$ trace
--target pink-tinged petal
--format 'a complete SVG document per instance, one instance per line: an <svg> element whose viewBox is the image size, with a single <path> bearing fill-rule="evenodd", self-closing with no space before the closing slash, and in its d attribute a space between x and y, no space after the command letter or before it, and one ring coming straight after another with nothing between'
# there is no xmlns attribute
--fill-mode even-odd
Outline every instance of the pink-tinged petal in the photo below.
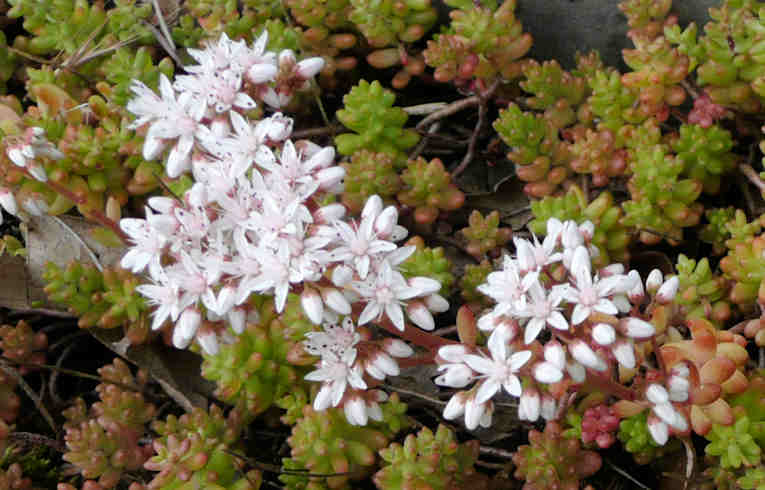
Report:
<svg viewBox="0 0 765 490"><path fill-rule="evenodd" d="M429 310L434 313L441 313L445 312L449 310L449 303L444 297L439 294L435 293L427 296L424 299L426 305Z"/></svg>
<svg viewBox="0 0 765 490"><path fill-rule="evenodd" d="M465 408L466 404L462 392L458 392L452 396L447 404L444 409L443 415L446 420L453 420L461 416L465 413Z"/></svg>
<svg viewBox="0 0 765 490"><path fill-rule="evenodd" d="M269 82L275 78L278 73L277 67L273 65L264 63L257 63L250 67L247 72L247 77L250 82L256 85Z"/></svg>
<svg viewBox="0 0 765 490"><path fill-rule="evenodd" d="M417 301L407 304L407 315L418 327L429 331L435 329L435 323L432 315L424 303Z"/></svg>
<svg viewBox="0 0 765 490"><path fill-rule="evenodd" d="M240 334L244 331L246 324L246 312L241 308L234 308L229 311L228 316L229 324L236 334Z"/></svg>
<svg viewBox="0 0 765 490"><path fill-rule="evenodd" d="M325 62L323 58L319 57L312 57L302 61L297 64L297 73L301 78L305 79L309 79L316 75L324 68Z"/></svg>
<svg viewBox="0 0 765 490"><path fill-rule="evenodd" d="M488 340L487 345L493 359L502 362L506 360L509 353L509 348L508 343L511 337L509 335L507 329L502 329L498 328L493 331Z"/></svg>
<svg viewBox="0 0 765 490"><path fill-rule="evenodd" d="M656 443L662 446L665 445L668 440L669 433L667 424L653 417L649 417L648 422L648 429L651 436Z"/></svg>
<svg viewBox="0 0 765 490"><path fill-rule="evenodd" d="M383 202L380 196L374 195L368 198L362 211L361 216L362 220L369 219L373 221L379 216L383 209Z"/></svg>
<svg viewBox="0 0 765 490"><path fill-rule="evenodd" d="M425 296L439 292L441 288L441 282L431 278L418 276L419 277L410 278L408 282L410 287L417 291L416 296ZM405 300L409 298L401 298Z"/></svg>
<svg viewBox="0 0 765 490"><path fill-rule="evenodd" d="M575 340L570 346L570 353L578 362L587 367L594 369L598 369L602 362L595 352L583 340Z"/></svg>
<svg viewBox="0 0 765 490"><path fill-rule="evenodd" d="M677 415L674 408L668 401L667 403L663 403L657 404L653 406L653 411L661 420L670 425L674 424L676 416Z"/></svg>
<svg viewBox="0 0 765 490"><path fill-rule="evenodd" d="M572 322L571 320L572 325L577 325L583 322L589 317L591 313L591 309L579 303L577 303L574 308L572 315Z"/></svg>
<svg viewBox="0 0 765 490"><path fill-rule="evenodd" d="M329 384L324 384L317 394L313 406L314 410L318 411L322 411L332 406L332 391Z"/></svg>
<svg viewBox="0 0 765 490"><path fill-rule="evenodd" d="M509 359L510 371L514 372L518 371L532 356L532 352L527 350L512 354Z"/></svg>
<svg viewBox="0 0 765 490"><path fill-rule="evenodd" d="M592 284L591 259L588 251L584 246L580 246L575 249L572 261L571 271L576 281L577 287L582 288L586 287Z"/></svg>
<svg viewBox="0 0 765 490"><path fill-rule="evenodd" d="M319 184L319 189L324 190L331 189L340 183L345 178L345 168L338 166L326 168L318 171L315 176Z"/></svg>
<svg viewBox="0 0 765 490"><path fill-rule="evenodd" d="M387 316L398 330L403 331L405 328L405 323L403 311L402 307L397 303L392 303L385 306L385 312Z"/></svg>
<svg viewBox="0 0 765 490"><path fill-rule="evenodd" d="M572 379L576 383L582 383L586 378L586 371L584 366L577 362L571 362L566 365L566 370Z"/></svg>
<svg viewBox="0 0 765 490"><path fill-rule="evenodd" d="M557 417L557 413L558 409L556 400L548 395L542 396L542 400L540 412L542 417L547 421L555 420Z"/></svg>
<svg viewBox="0 0 765 490"><path fill-rule="evenodd" d="M344 412L348 421L351 425L362 426L366 425L368 420L364 401L361 398L355 397L344 404Z"/></svg>
<svg viewBox="0 0 765 490"><path fill-rule="evenodd" d="M658 269L653 269L649 274L646 280L645 288L651 295L655 294L663 282L663 277L662 272Z"/></svg>
<svg viewBox="0 0 765 490"><path fill-rule="evenodd" d="M568 323L562 313L558 311L553 311L547 319L547 322L554 328L561 330L568 330L569 326Z"/></svg>
<svg viewBox="0 0 765 490"><path fill-rule="evenodd" d="M393 266L395 266L403 262L411 256L416 250L416 246L403 246L405 247L400 247L394 250L390 253L386 255L385 260Z"/></svg>
<svg viewBox="0 0 765 490"><path fill-rule="evenodd" d="M469 430L473 430L477 428L480 421L484 414L485 409L485 405L476 402L475 399L471 399L466 403L465 412L465 422L466 426Z"/></svg>
<svg viewBox="0 0 765 490"><path fill-rule="evenodd" d="M616 333L614 329L611 325L603 323L599 323L593 328L592 333L593 340L600 345L607 346L612 344L616 339Z"/></svg>
<svg viewBox="0 0 765 490"><path fill-rule="evenodd" d="M663 386L656 384L650 384L646 391L646 397L648 401L655 405L660 404L665 404L669 402L669 396L666 390Z"/></svg>
<svg viewBox="0 0 765 490"><path fill-rule="evenodd" d="M514 375L510 375L503 384L505 391L511 395L519 398L522 394L522 386L518 377Z"/></svg>
<svg viewBox="0 0 765 490"><path fill-rule="evenodd" d="M472 369L479 373L484 374L491 374L495 369L495 364L490 360L484 357L472 354L464 355L463 361L469 365Z"/></svg>
<svg viewBox="0 0 765 490"><path fill-rule="evenodd" d="M500 382L495 378L491 377L484 380L481 384L477 391L475 399L477 403L484 403L493 397L497 392L500 388Z"/></svg>
<svg viewBox="0 0 765 490"><path fill-rule="evenodd" d="M378 351L374 358L373 363L384 373L388 376L396 376L400 374L400 370L395 360L383 352Z"/></svg>
<svg viewBox="0 0 765 490"><path fill-rule="evenodd" d="M389 354L395 357L404 358L412 356L414 354L414 350L410 346L400 339L386 338L383 342L384 349Z"/></svg>
<svg viewBox="0 0 765 490"><path fill-rule="evenodd" d="M377 319L381 315L382 310L381 306L375 302L371 302L366 305L359 318L358 323L359 326L363 325ZM399 329L403 331L403 327Z"/></svg>
<svg viewBox="0 0 765 490"><path fill-rule="evenodd" d="M614 304L610 300L606 298L602 298L594 305L593 309L599 312L610 315L614 315L618 314L618 310Z"/></svg>
<svg viewBox="0 0 765 490"><path fill-rule="evenodd" d="M565 366L566 354L561 344L557 341L551 341L546 344L544 350L544 356L545 360L553 365L560 370L564 370Z"/></svg>
<svg viewBox="0 0 765 490"><path fill-rule="evenodd" d="M529 344L535 340L543 328L545 324L545 320L538 318L533 318L525 325L524 340L524 344Z"/></svg>
<svg viewBox="0 0 765 490"><path fill-rule="evenodd" d="M311 322L318 325L322 323L324 310L323 306L323 301L320 294L314 289L306 286L301 294L301 306L306 315Z"/></svg>
<svg viewBox="0 0 765 490"><path fill-rule="evenodd" d="M219 350L219 346L218 342L217 337L213 331L207 331L197 336L197 341L202 348L205 354L212 356L217 354Z"/></svg>
<svg viewBox="0 0 765 490"><path fill-rule="evenodd" d="M453 388L462 388L466 386L474 380L473 372L470 368L463 364L452 364L442 366L438 369L446 372L433 380L437 385L450 387Z"/></svg>
<svg viewBox="0 0 765 490"><path fill-rule="evenodd" d="M658 290L656 294L656 299L659 303L666 304L672 301L675 297L678 291L679 287L679 276L673 276L665 281L662 285Z"/></svg>
<svg viewBox="0 0 765 490"><path fill-rule="evenodd" d="M349 315L351 312L351 306L346 298L338 289L332 288L321 288L321 295L324 303L337 313L343 315Z"/></svg>
<svg viewBox="0 0 765 490"><path fill-rule="evenodd" d="M338 406L344 395L345 391L347 387L347 382L344 378L339 380L336 380L331 383L330 384L332 390L331 394L332 406Z"/></svg>
<svg viewBox="0 0 765 490"><path fill-rule="evenodd" d="M394 227L397 223L398 217L398 211L396 207L392 206L388 206L379 214L374 223L374 228L380 237L388 237L392 232Z"/></svg>
<svg viewBox="0 0 765 490"><path fill-rule="evenodd" d="M628 369L633 369L636 365L636 359L633 346L630 343L621 341L616 343L612 349L613 354L619 364Z"/></svg>
<svg viewBox="0 0 765 490"><path fill-rule="evenodd" d="M462 363L468 351L464 345L460 344L453 344L440 347L438 351L438 356L444 360L450 363Z"/></svg>
<svg viewBox="0 0 765 490"><path fill-rule="evenodd" d="M621 326L623 331L626 336L639 339L644 339L649 338L655 334L655 327L650 323L638 318L630 317L621 321Z"/></svg>
<svg viewBox="0 0 765 490"><path fill-rule="evenodd" d="M544 383L555 383L561 380L563 376L563 372L550 362L543 362L535 365L534 370L534 378L538 381Z"/></svg>
<svg viewBox="0 0 765 490"><path fill-rule="evenodd" d="M256 104L254 100L247 94L243 92L239 92L235 97L233 105L246 110L250 110L255 108Z"/></svg>
<svg viewBox="0 0 765 490"><path fill-rule="evenodd" d="M536 262L531 244L531 243L524 239L518 239L514 238L514 243L516 247L517 261L521 271L528 271L536 269Z"/></svg>
<svg viewBox="0 0 765 490"><path fill-rule="evenodd" d="M521 395L518 410L518 416L520 420L527 420L533 422L539 418L541 406L541 399L539 393L536 389L528 389Z"/></svg>

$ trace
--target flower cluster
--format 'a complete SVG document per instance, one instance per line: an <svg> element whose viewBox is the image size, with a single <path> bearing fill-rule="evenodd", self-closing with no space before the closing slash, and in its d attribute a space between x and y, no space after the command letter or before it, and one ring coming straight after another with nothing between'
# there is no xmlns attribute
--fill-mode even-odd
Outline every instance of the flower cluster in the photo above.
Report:
<svg viewBox="0 0 765 490"><path fill-rule="evenodd" d="M264 52L265 34L251 48L223 37L219 42L193 54L201 65L186 68L192 74L178 77L173 85L166 79L160 79L161 98L138 82L133 87L136 96L127 107L139 116L133 126L149 125L144 146L145 157L154 157L173 140L167 163L168 174L174 178L190 168L195 181L182 198L150 197L144 219L126 218L119 225L134 243L120 264L136 273L147 270L152 281L135 288L156 306L152 328L160 329L168 318L177 323L172 335L175 347L186 348L195 337L207 354L218 350L218 335L225 327L225 319L237 334L244 329L251 293L274 295L277 312L283 311L290 289L300 293L303 309L312 323L321 324L327 313L351 315L353 302L365 304L357 323L386 322L399 330L405 329L405 315L422 328L433 329L432 312L444 311L449 306L438 294L440 282L426 277L404 277L397 267L415 251L414 246L400 247L395 243L408 235L406 229L397 224L398 211L377 196L369 197L358 220L345 220L345 207L332 201L341 190L345 169L334 164L335 150L305 141L289 141L293 120L279 113L251 122L238 110L254 108L254 101L240 89L244 84L263 84L275 74L269 53ZM301 64L298 75L304 77L313 72Z"/></svg>
<svg viewBox="0 0 765 490"><path fill-rule="evenodd" d="M487 344L488 354L481 348L462 345L440 347L438 357L442 374L434 381L440 385L461 389L476 381L473 388L455 394L445 408L444 417L450 420L464 414L467 428L490 424L493 407L491 400L501 390L520 399L519 418L535 421L540 415L549 420L557 417L557 401L546 388L567 378L573 383L584 383L590 373L597 377L606 376L612 366L617 365L624 369L634 369L639 363L634 343L651 338L655 332L654 326L640 317L638 307L645 297L642 281L636 271L626 272L621 264L613 264L596 271L592 271L592 253L598 249L589 245L594 231L591 223L562 222L553 218L547 222L547 234L543 241L514 238L517 257L504 256L502 270L490 273L478 290L495 301L495 306L477 320L477 328L490 333Z"/></svg>

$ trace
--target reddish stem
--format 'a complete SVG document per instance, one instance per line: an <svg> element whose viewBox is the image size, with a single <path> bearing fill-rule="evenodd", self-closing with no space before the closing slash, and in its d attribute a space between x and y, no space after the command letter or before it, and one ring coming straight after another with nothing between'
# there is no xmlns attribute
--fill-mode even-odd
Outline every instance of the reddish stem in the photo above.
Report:
<svg viewBox="0 0 765 490"><path fill-rule="evenodd" d="M411 342L416 345L426 348L433 351L444 345L457 344L458 342L448 339L430 334L409 324L405 324L405 329L402 331L395 327L387 317L383 317L377 324L389 332L403 339Z"/></svg>
<svg viewBox="0 0 765 490"><path fill-rule="evenodd" d="M624 400L633 401L636 399L636 395L634 391L614 381L608 377L592 373L592 371L588 371L588 375L584 384L589 387L594 388L608 394Z"/></svg>

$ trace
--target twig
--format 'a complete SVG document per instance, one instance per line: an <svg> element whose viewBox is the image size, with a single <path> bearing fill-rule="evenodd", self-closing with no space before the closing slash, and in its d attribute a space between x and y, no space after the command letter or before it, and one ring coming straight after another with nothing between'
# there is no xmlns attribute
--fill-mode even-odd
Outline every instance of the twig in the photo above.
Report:
<svg viewBox="0 0 765 490"><path fill-rule="evenodd" d="M507 459L512 459L513 453L509 451L503 449L486 446L481 445L479 449L480 453L483 454L489 455L500 458Z"/></svg>
<svg viewBox="0 0 765 490"><path fill-rule="evenodd" d="M90 257L94 264L100 272L103 272L103 267L100 261L96 255L92 250L77 233L62 220L56 216L49 216L57 223L71 234L74 238L85 250Z"/></svg>
<svg viewBox="0 0 765 490"><path fill-rule="evenodd" d="M69 319L73 319L78 317L73 314L66 312L45 308L31 308L29 309L23 309L25 310L17 309L11 310L8 315L11 316L22 316L38 314L42 315L55 317Z"/></svg>
<svg viewBox="0 0 765 490"><path fill-rule="evenodd" d="M61 365L72 349L76 344L72 343L66 347L56 361L55 365L57 369L52 371L49 381L48 385L49 389L49 393L51 397L55 404L60 405L62 404L62 400L58 396L56 390L56 386L61 367Z"/></svg>
<svg viewBox="0 0 765 490"><path fill-rule="evenodd" d="M624 470L617 466L609 460L606 460L606 463L615 471L622 476L626 478L641 488L647 490L651 490L650 488L639 481L633 477L628 473Z"/></svg>
<svg viewBox="0 0 765 490"><path fill-rule="evenodd" d="M428 141L430 137L440 129L440 122L436 121L423 136L409 157L410 161L418 158L426 146Z"/></svg>
<svg viewBox="0 0 765 490"><path fill-rule="evenodd" d="M326 478L338 476L361 476L359 471L342 472L332 473L309 473L308 470L292 469L284 469L276 465L260 462L235 451L223 448L223 451L229 454L253 467L269 473L295 475L303 476L311 478Z"/></svg>
<svg viewBox="0 0 765 490"><path fill-rule="evenodd" d="M36 393L32 389L17 370L5 362L5 359L3 355L3 362L0 362L0 370L16 379L19 385L27 395L33 402L40 413L57 436L59 432L54 420Z"/></svg>
<svg viewBox="0 0 765 490"><path fill-rule="evenodd" d="M416 129L420 130L439 120L449 116L464 109L480 104L481 99L477 94L469 97L456 101L431 114L422 120L416 125Z"/></svg>
<svg viewBox="0 0 765 490"><path fill-rule="evenodd" d="M420 104L401 108L409 115L429 115L440 110L444 108L448 105L446 102L435 102L433 103Z"/></svg>
<svg viewBox="0 0 765 490"><path fill-rule="evenodd" d="M468 150L460 163L452 172L452 178L455 178L463 172L467 166L472 160L474 156L476 144L485 119L486 111L487 111L485 102L482 100L478 107L478 120L475 126L469 141Z"/></svg>
<svg viewBox="0 0 765 490"><path fill-rule="evenodd" d="M294 131L291 136L294 139L308 138L320 136L332 135L336 135L337 132L342 129L343 126L333 125L315 128L311 128L298 131Z"/></svg>
<svg viewBox="0 0 765 490"><path fill-rule="evenodd" d="M456 167L452 173L452 178L455 178L462 173L474 157L476 144L486 118L487 106L487 102L499 86L500 80L496 79L486 91L478 94L479 99L478 114L478 120L474 128L469 141L468 150L460 164Z"/></svg>
<svg viewBox="0 0 765 490"><path fill-rule="evenodd" d="M447 402L434 398L428 396L417 392L401 388L395 387L391 385L387 384L381 384L384 388L403 394L413 396L425 400L438 405L446 405Z"/></svg>
<svg viewBox="0 0 765 490"><path fill-rule="evenodd" d="M687 437L681 439L685 448L686 452L686 469L685 480L683 486L686 490L693 474L695 461L696 457L694 448Z"/></svg>
<svg viewBox="0 0 765 490"><path fill-rule="evenodd" d="M104 383L111 384L133 391L140 392L144 394L148 394L147 392L139 387L104 378L83 372L59 367L53 365L33 363L26 362L10 359L4 356L0 356L0 368L6 366L11 369L13 369L10 365L24 366L50 370L86 379L90 379Z"/></svg>
<svg viewBox="0 0 765 490"><path fill-rule="evenodd" d="M173 39L165 22L164 15L159 4L158 0L151 0L159 23L160 29L166 42L164 44L159 38L160 43L177 64L180 66L181 62L177 54Z"/></svg>
<svg viewBox="0 0 765 490"><path fill-rule="evenodd" d="M747 163L739 163L739 168L742 172L752 184L756 186L762 193L765 193L765 183L760 177L757 172L753 169L751 165Z"/></svg>

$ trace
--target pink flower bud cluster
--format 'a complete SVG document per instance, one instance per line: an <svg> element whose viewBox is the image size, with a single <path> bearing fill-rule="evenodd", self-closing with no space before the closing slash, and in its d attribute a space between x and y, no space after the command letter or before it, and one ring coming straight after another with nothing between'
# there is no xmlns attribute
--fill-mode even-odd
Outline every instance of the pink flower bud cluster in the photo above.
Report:
<svg viewBox="0 0 765 490"><path fill-rule="evenodd" d="M613 408L606 405L598 405L598 406L587 409L583 415L581 426L582 442L587 443L595 442L602 449L610 447L616 440L615 434L619 427L620 420L616 412Z"/></svg>

